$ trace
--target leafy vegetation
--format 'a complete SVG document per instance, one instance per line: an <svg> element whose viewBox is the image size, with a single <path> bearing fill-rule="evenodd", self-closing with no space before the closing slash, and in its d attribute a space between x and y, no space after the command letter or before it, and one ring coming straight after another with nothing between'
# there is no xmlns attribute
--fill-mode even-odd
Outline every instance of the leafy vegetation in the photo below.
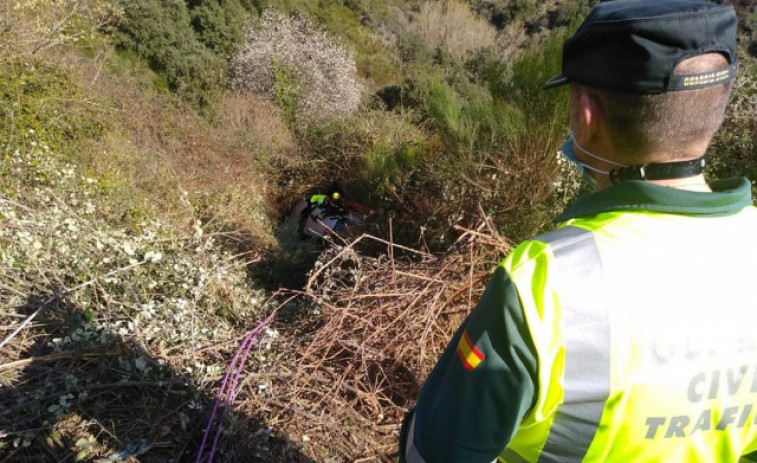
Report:
<svg viewBox="0 0 757 463"><path fill-rule="evenodd" d="M113 36L121 47L134 52L149 63L150 67L164 79L169 89L179 94L187 101L199 108L207 107L217 98L227 82L228 63L227 59L242 39L245 13L238 1L231 0L220 3L214 0L194 3L192 9L182 0L174 0L166 2L155 0L122 1L124 14L114 31Z"/></svg>
<svg viewBox="0 0 757 463"><path fill-rule="evenodd" d="M238 0L190 0L188 4L190 8L191 24L198 40L211 50L222 56L228 57L233 54L244 39L244 29L247 12Z"/></svg>

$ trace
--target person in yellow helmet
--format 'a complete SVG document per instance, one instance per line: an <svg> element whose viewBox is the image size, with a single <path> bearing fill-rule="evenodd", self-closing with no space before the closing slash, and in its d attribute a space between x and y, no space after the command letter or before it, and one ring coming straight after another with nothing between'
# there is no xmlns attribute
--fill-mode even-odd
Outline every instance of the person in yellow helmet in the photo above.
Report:
<svg viewBox="0 0 757 463"><path fill-rule="evenodd" d="M326 194L314 194L302 201L303 205L295 208L299 217L298 222L298 228L300 235L304 237L311 236L315 236L322 237L331 232L336 232L341 235L346 231L344 223L348 213L345 202L339 187L333 182Z"/></svg>
<svg viewBox="0 0 757 463"><path fill-rule="evenodd" d="M334 191L329 194L316 194L311 196L309 203L310 207L309 212L314 218L322 218L329 216L339 215L344 213L344 205L341 195L338 191Z"/></svg>
<svg viewBox="0 0 757 463"><path fill-rule="evenodd" d="M579 462L734 462L757 457L757 299L753 291L757 256L757 210L752 204L750 180L741 178L706 181L703 172L708 145L721 124L738 62L735 49L736 17L732 7L694 0L615 0L598 4L563 47L562 73L544 84L546 89L569 84L570 134L561 151L598 190L573 202L556 220L559 228L521 243L497 268L480 301L464 321L422 387L416 407L408 413L400 434L401 463Z"/></svg>

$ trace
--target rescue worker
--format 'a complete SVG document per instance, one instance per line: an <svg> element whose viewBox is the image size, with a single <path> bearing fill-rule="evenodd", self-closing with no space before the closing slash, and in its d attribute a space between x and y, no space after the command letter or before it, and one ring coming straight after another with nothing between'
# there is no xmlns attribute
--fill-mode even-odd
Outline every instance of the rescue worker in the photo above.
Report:
<svg viewBox="0 0 757 463"><path fill-rule="evenodd" d="M405 418L400 440L400 461L409 463L546 462L734 462L757 451L757 296L754 292L757 260L757 211L752 205L750 182L745 177L707 182L702 174L708 145L721 123L738 63L735 51L736 17L731 7L693 0L615 0L597 5L563 48L562 73L546 82L545 89L569 84L571 136L561 150L599 190L575 201L557 219L558 229L521 243L497 268L480 301L460 327L421 390L416 408Z"/></svg>
<svg viewBox="0 0 757 463"><path fill-rule="evenodd" d="M346 230L344 222L347 212L341 192L337 189L332 187L329 194L317 194L313 195L308 199L302 199L308 203L304 206L299 206L295 208L299 214L298 229L301 237L317 237L321 238L332 232L339 234L344 234Z"/></svg>
<svg viewBox="0 0 757 463"><path fill-rule="evenodd" d="M340 215L344 213L344 207L340 192L334 191L328 195L320 194L312 195L309 202L309 207L310 215L315 219L321 219L331 215Z"/></svg>

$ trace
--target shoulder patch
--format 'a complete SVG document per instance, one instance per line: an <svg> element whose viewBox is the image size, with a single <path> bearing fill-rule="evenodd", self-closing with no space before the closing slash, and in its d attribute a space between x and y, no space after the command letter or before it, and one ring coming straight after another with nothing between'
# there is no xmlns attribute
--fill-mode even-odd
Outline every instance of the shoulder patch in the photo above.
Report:
<svg viewBox="0 0 757 463"><path fill-rule="evenodd" d="M466 330L461 337L457 347L457 353L466 369L470 371L474 370L485 358L484 353L477 349Z"/></svg>

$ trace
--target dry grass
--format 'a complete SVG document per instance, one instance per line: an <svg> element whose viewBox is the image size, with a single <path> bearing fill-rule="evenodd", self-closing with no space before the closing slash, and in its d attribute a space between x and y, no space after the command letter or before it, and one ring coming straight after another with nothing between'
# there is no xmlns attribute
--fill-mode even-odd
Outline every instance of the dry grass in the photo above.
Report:
<svg viewBox="0 0 757 463"><path fill-rule="evenodd" d="M5 461L45 461L75 461L109 454L112 462L119 451L151 451L142 462L163 462L187 452L181 446L196 446L194 437L204 418L211 387L240 331L249 330L264 311L262 292L250 286L245 266L259 258L254 253L234 256L223 248L219 234L206 233L198 220L191 235L155 219L140 221L140 231L126 230L104 220L103 208L110 198L101 194L102 184L95 178L78 176L75 165L61 161L61 156L37 140L33 148L6 158L9 176L19 179L46 178L46 182L22 190L17 200L0 193L0 408L0 457Z"/></svg>
<svg viewBox="0 0 757 463"><path fill-rule="evenodd" d="M457 56L464 59L472 50L494 46L496 41L496 29L488 22L475 14L468 4L455 0L434 1L428 0L422 4L418 13L406 18L406 27L410 32L419 36L429 48L444 47Z"/></svg>
<svg viewBox="0 0 757 463"><path fill-rule="evenodd" d="M113 208L122 212L138 209L152 210L163 216L173 216L177 225L187 225L197 213L224 232L237 232L248 246L267 246L273 241L271 217L276 216L276 205L270 203L269 181L264 177L265 157L271 153L286 153L293 149L294 143L276 108L268 101L256 96L228 93L218 104L212 116L201 116L171 95L143 91L144 82L151 79L151 72L131 64L124 66L107 46L103 45L94 61L71 52L63 55L64 64L74 74L79 85L98 102L109 123L109 130L100 140L90 141L81 152L84 166L110 179L116 187L111 193L114 201L123 203ZM116 73L111 69L115 63L122 68Z"/></svg>
<svg viewBox="0 0 757 463"><path fill-rule="evenodd" d="M488 220L475 230L465 230L451 251L442 255L434 255L403 247L365 234L347 245L332 248L321 258L302 297L313 301L317 310L296 323L280 324L278 329L287 335L283 345L290 358L281 362L280 376L272 375L264 389L240 404L243 410L269 410L270 422L279 424L294 441L304 444L303 452L318 462L395 462L400 421L414 402L421 385L459 324L475 303L496 264L512 246L507 240L496 235ZM365 245L386 247L386 253L377 258L366 257L358 250Z"/></svg>
<svg viewBox="0 0 757 463"><path fill-rule="evenodd" d="M229 92L221 101L217 110L219 123L236 136L249 142L251 147L267 149L280 152L291 151L296 146L292 135L281 119L280 111L270 99L257 95L244 92Z"/></svg>
<svg viewBox="0 0 757 463"><path fill-rule="evenodd" d="M100 0L62 0L52 7L49 2L42 0L27 0L18 2L0 2L0 56L9 57L32 56L65 45L75 44L90 39L96 35L98 29L117 21L122 15L120 9L111 2Z"/></svg>

